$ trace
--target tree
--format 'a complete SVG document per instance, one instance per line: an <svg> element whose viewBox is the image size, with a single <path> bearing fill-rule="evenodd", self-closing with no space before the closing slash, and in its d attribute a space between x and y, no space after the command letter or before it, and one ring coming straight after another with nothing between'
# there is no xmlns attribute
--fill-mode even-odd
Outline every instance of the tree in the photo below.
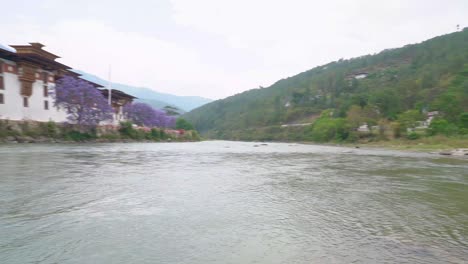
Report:
<svg viewBox="0 0 468 264"><path fill-rule="evenodd" d="M367 105L363 108L359 107L361 106L354 105L352 106L351 106L347 113L347 120L353 127L357 127L365 123L373 124L377 122L379 115L378 110L374 107L370 105Z"/></svg>
<svg viewBox="0 0 468 264"><path fill-rule="evenodd" d="M166 114L165 112L158 109L153 109L150 105L143 103L133 103L125 106L124 107L123 111L127 118L137 125L151 127L170 127L174 126L175 118Z"/></svg>
<svg viewBox="0 0 468 264"><path fill-rule="evenodd" d="M465 112L459 115L461 116L459 117L460 121L459 120L460 124L460 127L463 128L468 128L468 112Z"/></svg>
<svg viewBox="0 0 468 264"><path fill-rule="evenodd" d="M182 118L178 118L176 122L176 129L193 130L194 130L194 129L193 125L184 119Z"/></svg>
<svg viewBox="0 0 468 264"><path fill-rule="evenodd" d="M55 101L54 105L57 107L64 108L67 114L67 118L71 123L76 124L81 128L84 126L95 126L99 124L99 122L112 119L112 108L108 105L107 101L103 96L100 91L89 83L83 80L69 76L65 76L58 80L55 89Z"/></svg>
<svg viewBox="0 0 468 264"><path fill-rule="evenodd" d="M428 132L429 135L443 134L447 136L448 136L456 134L458 129L457 126L451 123L444 119L439 118L432 121L429 127Z"/></svg>
<svg viewBox="0 0 468 264"><path fill-rule="evenodd" d="M345 119L341 118L335 118L321 117L314 122L311 127L309 134L309 138L314 141L320 142L324 142L328 141L333 140L341 141L347 139L350 130L347 124Z"/></svg>
<svg viewBox="0 0 468 264"><path fill-rule="evenodd" d="M408 128L412 128L416 126L417 121L421 121L424 119L424 115L422 114L417 110L409 110L398 115L398 120L400 124L402 124L405 129Z"/></svg>

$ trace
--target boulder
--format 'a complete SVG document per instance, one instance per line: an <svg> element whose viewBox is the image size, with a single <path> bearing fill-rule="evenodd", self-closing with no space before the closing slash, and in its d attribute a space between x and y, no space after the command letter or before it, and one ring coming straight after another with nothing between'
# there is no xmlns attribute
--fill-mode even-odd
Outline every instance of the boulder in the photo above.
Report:
<svg viewBox="0 0 468 264"><path fill-rule="evenodd" d="M17 136L16 139L19 143L34 143L35 141L32 137L26 136Z"/></svg>
<svg viewBox="0 0 468 264"><path fill-rule="evenodd" d="M443 151L438 153L441 155L452 155L452 152L447 151Z"/></svg>

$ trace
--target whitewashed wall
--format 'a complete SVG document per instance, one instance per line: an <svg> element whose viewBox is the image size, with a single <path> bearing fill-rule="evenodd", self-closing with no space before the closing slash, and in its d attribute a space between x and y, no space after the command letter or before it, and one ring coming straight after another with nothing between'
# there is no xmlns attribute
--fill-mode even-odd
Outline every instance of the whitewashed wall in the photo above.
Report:
<svg viewBox="0 0 468 264"><path fill-rule="evenodd" d="M53 98L49 95L48 97L44 97L43 88L43 80L36 80L33 86L33 90L32 94L29 98L29 107L23 107L23 97L20 93L21 85L17 75L9 72L3 72L4 80L4 90L0 90L0 93L4 93L4 104L0 104L0 119L19 120L50 121L61 122L66 121L66 113L62 110L55 108ZM49 101L49 110L44 109L44 102L45 100ZM54 87L54 83L49 83L49 91L53 91ZM3 60L6 64L15 65L14 62Z"/></svg>

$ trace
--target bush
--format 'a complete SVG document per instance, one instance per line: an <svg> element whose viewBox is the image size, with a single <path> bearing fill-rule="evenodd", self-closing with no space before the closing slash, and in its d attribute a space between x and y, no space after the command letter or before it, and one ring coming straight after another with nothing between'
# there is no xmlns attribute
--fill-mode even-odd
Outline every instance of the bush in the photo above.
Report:
<svg viewBox="0 0 468 264"><path fill-rule="evenodd" d="M74 131L67 132L64 137L64 138L68 140L79 141L84 141L94 139L96 138L95 135L94 135L90 133L85 133L73 130Z"/></svg>
<svg viewBox="0 0 468 264"><path fill-rule="evenodd" d="M116 134L104 134L99 137L105 139L112 141L118 140L120 139L120 135Z"/></svg>
<svg viewBox="0 0 468 264"><path fill-rule="evenodd" d="M40 135L52 138L56 138L58 135L58 128L55 122L51 121L50 121L46 123L41 123L40 122L39 127L41 131Z"/></svg>
<svg viewBox="0 0 468 264"><path fill-rule="evenodd" d="M124 137L131 138L135 138L136 136L136 131L133 127L133 123L131 122L125 121L127 122L121 122L120 125L119 133Z"/></svg>
<svg viewBox="0 0 468 264"><path fill-rule="evenodd" d="M468 112L465 112L461 114L459 118L460 127L463 128L468 129Z"/></svg>
<svg viewBox="0 0 468 264"><path fill-rule="evenodd" d="M458 133L458 127L444 119L436 119L431 122L431 123L428 130L428 134L432 136L432 135L441 134L448 136L454 135Z"/></svg>
<svg viewBox="0 0 468 264"><path fill-rule="evenodd" d="M159 140L161 138L161 134L159 130L155 128L152 128L150 134L151 134L151 138L154 140Z"/></svg>
<svg viewBox="0 0 468 264"><path fill-rule="evenodd" d="M178 118L176 121L176 129L193 130L194 130L194 129L193 125L184 119L182 118Z"/></svg>
<svg viewBox="0 0 468 264"><path fill-rule="evenodd" d="M420 138L420 135L418 133L414 132L411 132L407 134L407 138L410 140L416 140Z"/></svg>
<svg viewBox="0 0 468 264"><path fill-rule="evenodd" d="M310 134L310 138L314 141L320 142L324 142L334 140L341 141L346 139L349 135L349 129L346 124L346 120L342 118L319 118L313 125Z"/></svg>

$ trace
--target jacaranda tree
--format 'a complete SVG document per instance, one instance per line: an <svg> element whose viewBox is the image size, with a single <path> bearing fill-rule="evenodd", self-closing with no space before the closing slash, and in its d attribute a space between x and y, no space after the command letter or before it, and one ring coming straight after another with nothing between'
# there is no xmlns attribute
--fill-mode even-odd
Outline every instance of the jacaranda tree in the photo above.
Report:
<svg viewBox="0 0 468 264"><path fill-rule="evenodd" d="M112 108L109 106L107 101L99 90L89 83L81 79L69 76L65 76L57 81L55 89L55 106L65 109L66 113L68 114L67 118L71 123L76 124L81 128L85 126L95 126L99 124L99 122L112 119Z"/></svg>
<svg viewBox="0 0 468 264"><path fill-rule="evenodd" d="M154 127L173 127L175 124L175 118L166 114L164 111L157 109L152 108L150 105L143 103L134 103L124 106L123 112L126 116L126 118L130 120L134 123L141 126Z"/></svg>

